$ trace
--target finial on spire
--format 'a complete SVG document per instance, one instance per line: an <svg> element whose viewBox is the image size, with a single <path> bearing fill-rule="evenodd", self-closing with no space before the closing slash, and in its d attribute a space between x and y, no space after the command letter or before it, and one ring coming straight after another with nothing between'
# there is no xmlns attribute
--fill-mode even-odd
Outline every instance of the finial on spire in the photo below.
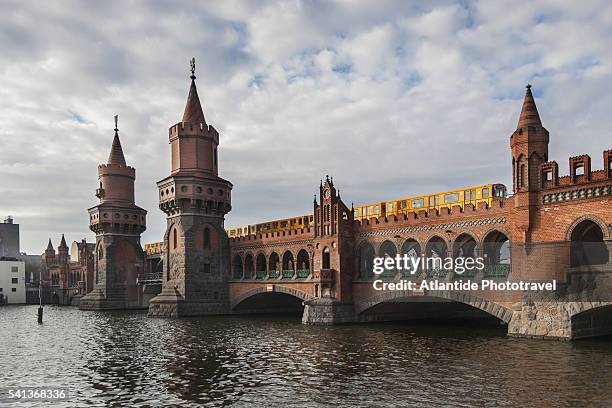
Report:
<svg viewBox="0 0 612 408"><path fill-rule="evenodd" d="M527 126L542 126L533 95L531 90L532 86L529 82L526 86L526 93L524 99L522 108L517 127L517 130Z"/></svg>
<svg viewBox="0 0 612 408"><path fill-rule="evenodd" d="M118 132L118 115L114 115L115 128L114 129L116 135Z"/></svg>
<svg viewBox="0 0 612 408"><path fill-rule="evenodd" d="M190 78L193 80L195 80L196 76L195 75L195 71L196 67L195 62L195 57L191 57L193 58L190 61L190 68L191 74Z"/></svg>

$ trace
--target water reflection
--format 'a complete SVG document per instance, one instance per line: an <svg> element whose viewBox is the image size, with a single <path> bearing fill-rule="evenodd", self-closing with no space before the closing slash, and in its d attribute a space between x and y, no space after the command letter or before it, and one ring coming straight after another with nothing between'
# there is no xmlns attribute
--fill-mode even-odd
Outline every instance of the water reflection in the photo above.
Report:
<svg viewBox="0 0 612 408"><path fill-rule="evenodd" d="M404 324L387 324L322 327L300 325L299 318L273 317L238 317L172 320L150 319L143 313L109 313L83 312L70 308L46 307L44 326L36 325L36 306L0 308L0 346L5 354L5 369L0 372L0 382L8 386L69 386L74 398L57 406L228 406L398 406L474 405L519 406L576 406L590 403L597 406L612 404L612 344L610 340L590 340L571 343L505 338L504 331L488 328L429 327ZM49 406L45 402L33 406Z"/></svg>

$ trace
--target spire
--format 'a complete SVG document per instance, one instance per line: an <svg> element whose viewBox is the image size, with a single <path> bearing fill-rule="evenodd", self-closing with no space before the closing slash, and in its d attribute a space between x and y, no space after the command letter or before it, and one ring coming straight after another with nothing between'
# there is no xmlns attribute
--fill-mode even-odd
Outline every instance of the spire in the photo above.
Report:
<svg viewBox="0 0 612 408"><path fill-rule="evenodd" d="M114 128L115 133L110 153L108 159L107 164L116 165L126 166L126 164L124 156L118 134L118 129L117 125L118 121L118 115L115 115L115 130Z"/></svg>
<svg viewBox="0 0 612 408"><path fill-rule="evenodd" d="M518 129L528 126L540 126L542 125L533 96L531 90L531 86L529 83L526 87L526 93L523 104L517 128Z"/></svg>
<svg viewBox="0 0 612 408"><path fill-rule="evenodd" d="M182 122L191 123L206 123L203 112L200 102L195 83L195 57L190 61L191 67L191 84L183 117Z"/></svg>
<svg viewBox="0 0 612 408"><path fill-rule="evenodd" d="M66 240L65 239L64 234L62 234L62 236L60 244L58 248L67 248Z"/></svg>
<svg viewBox="0 0 612 408"><path fill-rule="evenodd" d="M49 237L48 245L46 250L49 251L54 251L54 249L50 238Z"/></svg>

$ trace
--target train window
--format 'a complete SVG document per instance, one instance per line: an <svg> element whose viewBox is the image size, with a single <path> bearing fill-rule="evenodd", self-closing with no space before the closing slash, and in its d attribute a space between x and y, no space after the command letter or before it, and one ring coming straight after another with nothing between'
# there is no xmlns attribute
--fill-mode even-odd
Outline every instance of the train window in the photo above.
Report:
<svg viewBox="0 0 612 408"><path fill-rule="evenodd" d="M388 212L392 212L393 210L393 203L387 203L387 206L386 211Z"/></svg>
<svg viewBox="0 0 612 408"><path fill-rule="evenodd" d="M489 196L489 188L483 188L482 191L482 197L484 198L488 198Z"/></svg>
<svg viewBox="0 0 612 408"><path fill-rule="evenodd" d="M434 196L430 196L429 199L429 206L433 206L437 205L435 203L435 198Z"/></svg>
<svg viewBox="0 0 612 408"><path fill-rule="evenodd" d="M406 201L401 201L401 208L404 209L406 208Z"/></svg>
<svg viewBox="0 0 612 408"><path fill-rule="evenodd" d="M374 206L374 214L379 214L379 206Z"/></svg>
<svg viewBox="0 0 612 408"><path fill-rule="evenodd" d="M424 200L425 199L422 198L418 199L412 200L411 204L412 208L420 208L424 206Z"/></svg>
<svg viewBox="0 0 612 408"><path fill-rule="evenodd" d="M493 191L493 195L496 197L505 197L506 192L504 186L495 186Z"/></svg>
<svg viewBox="0 0 612 408"><path fill-rule="evenodd" d="M283 228L287 226L287 221L284 221L280 222L280 227Z"/></svg>
<svg viewBox="0 0 612 408"><path fill-rule="evenodd" d="M446 194L444 197L444 202L448 204L451 203L453 203L459 201L459 193L452 193L450 194Z"/></svg>
<svg viewBox="0 0 612 408"><path fill-rule="evenodd" d="M476 198L476 190L471 190L471 200L475 200Z"/></svg>

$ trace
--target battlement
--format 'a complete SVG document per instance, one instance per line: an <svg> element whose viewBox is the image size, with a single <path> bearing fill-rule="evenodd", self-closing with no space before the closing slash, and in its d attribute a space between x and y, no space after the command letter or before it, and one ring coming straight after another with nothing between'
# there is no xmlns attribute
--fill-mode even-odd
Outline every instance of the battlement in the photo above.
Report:
<svg viewBox="0 0 612 408"><path fill-rule="evenodd" d="M126 166L111 164L102 164L98 166L98 175L114 174L121 175L126 175L135 178L135 168L131 166Z"/></svg>
<svg viewBox="0 0 612 408"><path fill-rule="evenodd" d="M205 123L201 123L195 124L191 123L179 122L169 128L169 137L171 140L182 135L190 135L199 134L203 136L207 136L212 137L217 141L219 135L217 130L211 125Z"/></svg>
<svg viewBox="0 0 612 408"><path fill-rule="evenodd" d="M540 167L541 189L549 189L561 187L573 186L590 182L604 181L612 178L612 149L603 151L603 169L592 170L591 165L591 159L589 155L585 154L569 157L569 175L559 176L558 165L556 161L551 161L544 163Z"/></svg>
<svg viewBox="0 0 612 408"><path fill-rule="evenodd" d="M268 240L288 238L294 239L297 237L311 237L314 233L314 229L310 228L306 228L302 229L294 229L283 231L273 232L260 234L256 234L238 237L230 238L229 237L230 243L252 242Z"/></svg>

